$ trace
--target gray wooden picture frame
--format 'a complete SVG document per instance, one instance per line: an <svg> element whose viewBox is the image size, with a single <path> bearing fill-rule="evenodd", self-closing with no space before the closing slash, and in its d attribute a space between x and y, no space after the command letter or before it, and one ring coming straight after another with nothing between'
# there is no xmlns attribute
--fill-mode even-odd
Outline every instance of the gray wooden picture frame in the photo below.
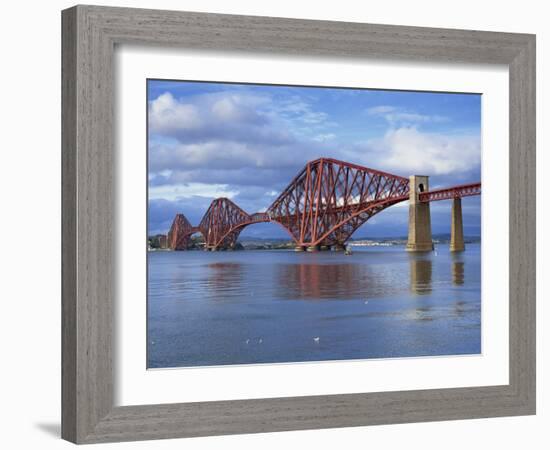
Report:
<svg viewBox="0 0 550 450"><path fill-rule="evenodd" d="M62 336L62 438L77 443L88 443L325 428L535 414L535 35L519 34L228 15L88 6L76 6L62 12ZM224 401L114 407L113 398L113 346L115 265L113 252L115 199L114 186L114 118L113 55L116 44L139 44L196 49L259 52L275 55L312 55L336 58L385 58L423 61L504 64L509 67L509 156L510 178L509 193L510 267L509 290L509 384L497 386Z"/></svg>

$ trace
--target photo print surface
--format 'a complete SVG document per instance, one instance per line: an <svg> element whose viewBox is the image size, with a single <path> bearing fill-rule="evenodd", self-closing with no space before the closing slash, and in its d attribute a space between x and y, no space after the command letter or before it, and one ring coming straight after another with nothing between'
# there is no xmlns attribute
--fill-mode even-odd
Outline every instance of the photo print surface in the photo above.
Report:
<svg viewBox="0 0 550 450"><path fill-rule="evenodd" d="M226 83L149 79L147 83L148 186L147 237L147 367L151 369L242 364L284 363L481 354L481 94L472 94Z"/></svg>

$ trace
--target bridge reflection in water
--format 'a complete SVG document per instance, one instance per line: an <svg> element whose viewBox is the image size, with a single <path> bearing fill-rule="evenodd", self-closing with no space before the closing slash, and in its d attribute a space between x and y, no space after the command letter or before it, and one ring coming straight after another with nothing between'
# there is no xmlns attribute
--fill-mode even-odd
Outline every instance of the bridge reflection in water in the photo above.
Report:
<svg viewBox="0 0 550 450"><path fill-rule="evenodd" d="M453 254L452 259L452 281L455 286L460 286L464 285L465 281L465 269L464 265L465 265L463 257L461 254Z"/></svg>
<svg viewBox="0 0 550 450"><path fill-rule="evenodd" d="M402 288L398 280L392 280L394 274L385 267L366 264L320 264L302 263L300 264L283 264L277 266L277 277L280 285L285 287L279 291L283 299L304 300L353 300L374 298L397 294Z"/></svg>
<svg viewBox="0 0 550 450"><path fill-rule="evenodd" d="M429 255L422 254L421 255L409 254L410 276L410 289L414 294L423 295L430 294L432 291L432 269L433 265L432 260ZM461 286L465 284L464 273L464 261L461 255L454 254L452 258L450 266L451 266L452 284L456 286Z"/></svg>
<svg viewBox="0 0 550 450"><path fill-rule="evenodd" d="M396 295L405 288L415 295L431 295L433 290L434 264L431 254L412 254L407 254L409 275L408 283L404 282L405 268L398 265L392 267L381 264L372 264L312 262L310 258L306 258L303 262L274 264L274 275L266 273L262 275L262 267L257 268L254 281L250 275L250 270L245 263L232 261L207 263L208 275L201 283L211 296L220 299L234 295L256 295L259 291L281 299L308 300L355 300ZM454 255L447 262L449 277L444 277L455 286L462 286L465 282L465 264L462 256ZM240 291L243 284L252 288L248 293ZM273 275L277 281L274 285L270 279Z"/></svg>
<svg viewBox="0 0 550 450"><path fill-rule="evenodd" d="M410 289L414 294L423 295L430 294L432 291L432 260L424 255L409 254L410 266Z"/></svg>
<svg viewBox="0 0 550 450"><path fill-rule="evenodd" d="M217 297L221 299L225 295L230 295L243 283L245 274L244 275L243 265L237 262L215 262L207 265L209 275L205 282L205 288L214 294L218 293Z"/></svg>
<svg viewBox="0 0 550 450"><path fill-rule="evenodd" d="M464 283L464 262L453 262L453 283L456 285L463 285Z"/></svg>
<svg viewBox="0 0 550 450"><path fill-rule="evenodd" d="M243 262L212 262L206 265L208 275L200 283L208 297L219 301L230 300L234 297L239 298L259 295L284 300L309 300L316 301L329 300L333 301L366 299L397 294L403 290L403 283L393 270L381 265L342 263L315 263L307 262L274 264L272 272L264 271L262 266L256 267L252 274L249 265ZM249 287L245 292L243 286Z"/></svg>

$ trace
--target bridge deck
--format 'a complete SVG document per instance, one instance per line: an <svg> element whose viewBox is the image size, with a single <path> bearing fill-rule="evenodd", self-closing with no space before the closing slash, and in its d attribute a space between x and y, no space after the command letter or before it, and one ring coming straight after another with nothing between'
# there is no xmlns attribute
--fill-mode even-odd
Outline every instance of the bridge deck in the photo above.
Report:
<svg viewBox="0 0 550 450"><path fill-rule="evenodd" d="M419 202L428 202L451 199L477 195L481 195L481 183L473 183L461 185L445 188L424 192L419 194Z"/></svg>

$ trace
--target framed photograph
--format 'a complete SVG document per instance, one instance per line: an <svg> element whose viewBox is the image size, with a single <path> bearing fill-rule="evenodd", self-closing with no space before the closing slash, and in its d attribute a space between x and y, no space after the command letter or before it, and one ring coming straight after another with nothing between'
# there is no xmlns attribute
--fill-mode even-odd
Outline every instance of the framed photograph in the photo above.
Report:
<svg viewBox="0 0 550 450"><path fill-rule="evenodd" d="M535 39L534 35L87 6L76 6L63 12L63 342L62 436L70 442L85 443L168 438L535 414Z"/></svg>

